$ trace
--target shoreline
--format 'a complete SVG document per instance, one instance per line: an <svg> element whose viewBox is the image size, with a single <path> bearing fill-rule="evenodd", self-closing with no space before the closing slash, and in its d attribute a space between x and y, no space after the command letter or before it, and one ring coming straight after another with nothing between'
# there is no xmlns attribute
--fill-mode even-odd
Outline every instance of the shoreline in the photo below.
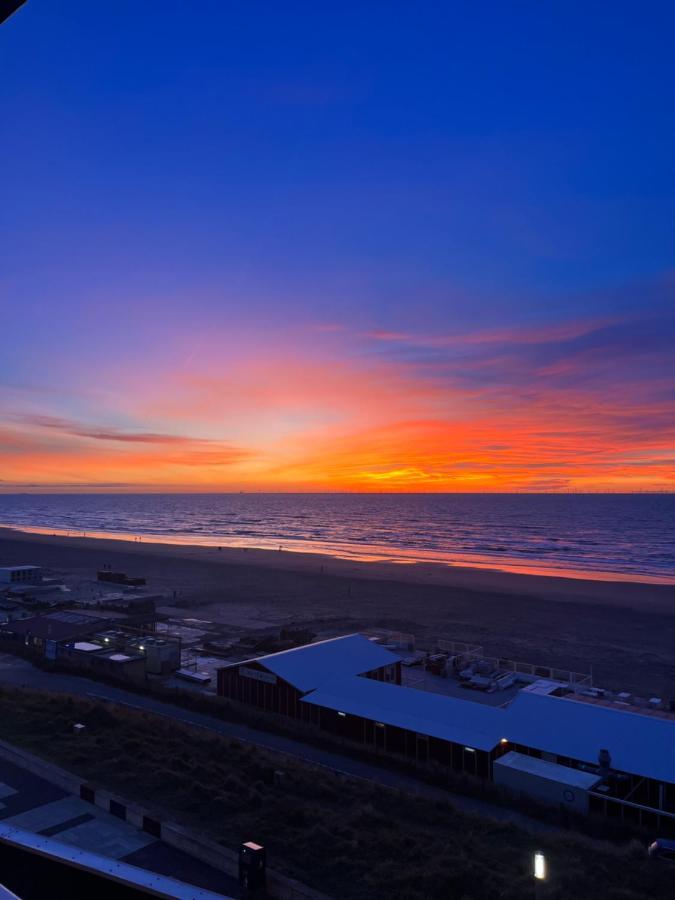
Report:
<svg viewBox="0 0 675 900"><path fill-rule="evenodd" d="M604 688L635 691L642 696L675 697L675 675L672 650L675 637L675 585L554 577L427 564L404 565L388 562L359 562L306 553L194 546L128 540L54 536L0 528L0 565L36 564L75 587L93 584L102 566L147 580L147 591L161 598L156 607L161 614L187 621L209 622L228 640L276 634L285 626L307 629L320 638L370 629L385 629L414 634L422 647L440 638L481 645L489 655L593 674L594 682Z"/></svg>
<svg viewBox="0 0 675 900"><path fill-rule="evenodd" d="M139 534L120 532L66 530L43 526L19 525L0 523L0 531L57 538L80 539L163 546L199 548L229 553L246 551L276 554L280 552L326 560L410 567L439 566L454 571L479 571L537 577L617 583L659 585L675 585L675 576L619 572L548 565L543 561L533 560L532 564L506 557L501 559L490 556L451 556L440 551L413 551L399 548L393 549L374 545L328 544L290 539L284 545L275 540L251 542L241 539L237 542L230 540L226 543L216 537L197 538L186 535L164 535L143 532Z"/></svg>
<svg viewBox="0 0 675 900"><path fill-rule="evenodd" d="M590 603L670 613L675 612L675 578L671 581L639 580L616 574L606 578L597 578L597 573L583 574L529 571L514 572L498 568L410 560L345 558L324 553L285 549L277 550L247 546L235 546L159 540L120 535L58 532L53 529L29 529L0 525L0 539L54 547L59 546L91 552L107 550L140 556L164 557L225 566L242 566L303 575L323 575L348 579L444 587L481 593L515 595L559 601Z"/></svg>

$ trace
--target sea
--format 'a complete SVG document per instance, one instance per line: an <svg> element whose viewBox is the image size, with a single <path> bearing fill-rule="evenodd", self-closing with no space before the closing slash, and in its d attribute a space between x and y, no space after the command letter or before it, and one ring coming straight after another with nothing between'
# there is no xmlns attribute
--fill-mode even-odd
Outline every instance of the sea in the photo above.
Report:
<svg viewBox="0 0 675 900"><path fill-rule="evenodd" d="M356 560L380 560L404 563L427 562L531 573L675 583L675 494L411 494L167 493L31 494L0 494L0 524L30 531L202 545L321 553Z"/></svg>

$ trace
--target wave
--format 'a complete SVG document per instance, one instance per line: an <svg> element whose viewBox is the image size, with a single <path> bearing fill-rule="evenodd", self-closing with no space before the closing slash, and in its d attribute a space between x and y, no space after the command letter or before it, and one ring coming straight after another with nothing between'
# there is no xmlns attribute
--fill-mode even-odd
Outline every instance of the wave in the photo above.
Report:
<svg viewBox="0 0 675 900"><path fill-rule="evenodd" d="M675 578L675 495L361 495L187 494L23 495L0 494L0 521L7 525L49 530L163 537L188 542L225 545L275 547L282 543L286 549L317 550L359 558L383 557L408 561L442 561L457 565L492 564L496 567L547 565L557 571L586 571L667 579Z"/></svg>

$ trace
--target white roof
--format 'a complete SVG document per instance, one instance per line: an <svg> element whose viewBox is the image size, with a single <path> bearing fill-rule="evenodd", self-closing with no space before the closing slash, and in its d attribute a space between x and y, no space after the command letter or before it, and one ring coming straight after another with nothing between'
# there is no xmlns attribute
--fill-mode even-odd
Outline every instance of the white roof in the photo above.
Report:
<svg viewBox="0 0 675 900"><path fill-rule="evenodd" d="M353 634L322 641L244 662L238 665L256 662L303 692L311 690L338 676L358 675L401 661L398 656L359 634Z"/></svg>
<svg viewBox="0 0 675 900"><path fill-rule="evenodd" d="M531 747L593 764L597 763L600 749L607 749L611 756L611 768L675 784L675 719L646 713L642 714L578 700L520 692L508 709L508 730L505 735L509 740Z"/></svg>
<svg viewBox="0 0 675 900"><path fill-rule="evenodd" d="M504 735L505 711L501 709L440 694L359 677L353 677L334 681L302 698L304 702L355 715L441 739L488 751L494 748Z"/></svg>
<svg viewBox="0 0 675 900"><path fill-rule="evenodd" d="M84 641L74 643L74 649L81 651L88 652L94 652L99 651L103 649L101 645L90 642Z"/></svg>
<svg viewBox="0 0 675 900"><path fill-rule="evenodd" d="M608 749L613 769L675 784L675 719L626 711L566 698L521 691L508 707L495 707L472 701L357 677L333 680L302 700L306 702L483 750L491 750L505 737L509 742L597 765L599 750Z"/></svg>
<svg viewBox="0 0 675 900"><path fill-rule="evenodd" d="M548 761L511 751L494 761L493 765L520 771L546 780L586 790L592 788L600 779L598 775Z"/></svg>

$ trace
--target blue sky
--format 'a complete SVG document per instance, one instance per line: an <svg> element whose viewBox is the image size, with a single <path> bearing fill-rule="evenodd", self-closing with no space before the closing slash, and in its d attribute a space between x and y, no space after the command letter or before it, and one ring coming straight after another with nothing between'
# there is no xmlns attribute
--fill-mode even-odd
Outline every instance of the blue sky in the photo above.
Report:
<svg viewBox="0 0 675 900"><path fill-rule="evenodd" d="M206 333L222 333L220 360L223 367L275 340L291 354L378 361L393 350L379 341L337 340L333 334L418 333L395 359L424 361L415 349L424 335L538 328L582 321L637 320L647 353L656 335L673 335L673 264L675 260L675 56L672 52L673 4L490 3L350 4L180 2L62 3L30 1L0 31L2 144L7 174L1 207L0 328L15 336L0 358L0 379L11 391L31 389L29 401L6 395L3 404L12 416L18 405L40 415L92 416L74 385L119 380L116 363L146 380L149 361L164 373L173 360L194 359ZM116 424L139 422L120 397L105 412ZM661 392L668 368L659 349L654 367ZM624 353L633 326L622 326L627 337L607 353ZM629 357L639 381L645 364Z"/></svg>

